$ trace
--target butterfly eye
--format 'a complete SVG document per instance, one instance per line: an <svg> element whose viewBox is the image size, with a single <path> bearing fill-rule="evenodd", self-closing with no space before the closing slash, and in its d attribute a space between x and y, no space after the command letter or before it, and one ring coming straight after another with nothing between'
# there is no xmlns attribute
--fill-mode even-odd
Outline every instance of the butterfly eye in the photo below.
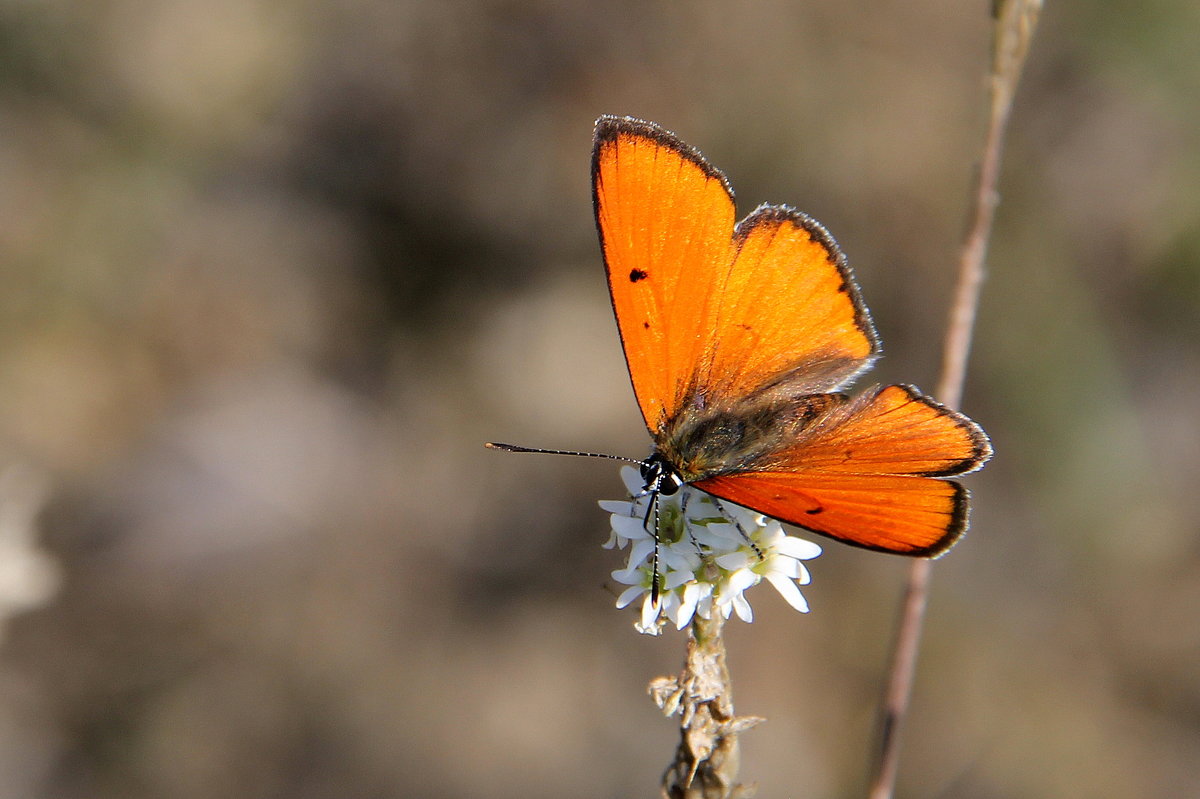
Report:
<svg viewBox="0 0 1200 799"><path fill-rule="evenodd" d="M661 475L658 485L658 492L664 496L670 496L676 494L684 485L684 481L678 473L668 470Z"/></svg>

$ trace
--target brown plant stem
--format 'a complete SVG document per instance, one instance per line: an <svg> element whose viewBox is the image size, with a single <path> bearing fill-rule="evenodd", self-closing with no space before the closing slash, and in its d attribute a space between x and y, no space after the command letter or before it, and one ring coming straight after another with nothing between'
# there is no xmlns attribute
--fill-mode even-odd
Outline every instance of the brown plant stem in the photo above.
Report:
<svg viewBox="0 0 1200 799"><path fill-rule="evenodd" d="M979 166L971 222L959 259L957 283L944 343L942 369L936 393L940 401L954 409L960 405L980 291L983 280L986 253L998 200L997 188L1003 143L1013 99L1042 5L1042 0L996 0L993 7L994 23L992 64L989 85L989 108L988 123ZM932 568L931 560L913 560L905 591L880 721L878 756L869 786L869 799L890 799L893 795L899 760L899 733L909 705Z"/></svg>
<svg viewBox="0 0 1200 799"><path fill-rule="evenodd" d="M743 786L737 782L740 760L738 738L740 733L762 721L756 717L735 717L731 687L722 633L724 619L716 612L712 619L694 618L691 626L685 664L679 676L658 678L650 684L649 693L668 716L679 714L681 739L672 762L662 777L662 796L668 799L744 799L752 795L754 786Z"/></svg>

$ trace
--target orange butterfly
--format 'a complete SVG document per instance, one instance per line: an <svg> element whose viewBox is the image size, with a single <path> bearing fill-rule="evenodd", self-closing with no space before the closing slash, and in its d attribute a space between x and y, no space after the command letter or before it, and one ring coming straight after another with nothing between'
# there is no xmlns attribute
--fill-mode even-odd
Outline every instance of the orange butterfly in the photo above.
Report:
<svg viewBox="0 0 1200 799"><path fill-rule="evenodd" d="M842 253L829 233L809 216L783 205L762 205L735 226L733 193L724 175L693 148L656 124L627 117L603 116L596 123L592 164L594 206L612 300L632 384L655 450L641 465L647 493L671 495L685 484L775 518L857 546L899 554L935 557L945 552L966 530L968 494L957 482L941 479L978 469L992 455L988 437L976 423L904 384L873 388L856 397L834 392L869 367L879 351L877 336ZM535 451L510 445L488 445L514 451Z"/></svg>

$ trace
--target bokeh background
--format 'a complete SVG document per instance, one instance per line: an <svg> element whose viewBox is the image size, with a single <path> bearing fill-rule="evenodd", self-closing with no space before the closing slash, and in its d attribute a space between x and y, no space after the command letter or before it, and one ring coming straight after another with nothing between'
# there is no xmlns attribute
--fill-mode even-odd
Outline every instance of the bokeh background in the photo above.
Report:
<svg viewBox="0 0 1200 799"><path fill-rule="evenodd" d="M648 681L681 665L684 635L644 638L613 605L606 521L594 501L622 494L612 464L485 452L485 439L643 455L648 445L625 375L590 215L590 125L601 112L639 115L673 128L729 174L744 213L762 200L792 203L824 221L848 252L886 347L872 379L933 385L982 124L990 29L987 2L674 2L550 0L97 0L0 1L0 513L0 796L67 799L165 797L652 797L677 735L643 693ZM901 771L901 797L1175 797L1200 795L1200 49L1200 6L1190 0L1101 3L1050 0L1014 114L965 408L994 436L996 459L968 482L976 498L972 533L938 566ZM766 798L861 796L905 562L832 544L815 563L806 617L760 587L754 625L732 622L729 635L738 710L770 720L744 737L744 774Z"/></svg>

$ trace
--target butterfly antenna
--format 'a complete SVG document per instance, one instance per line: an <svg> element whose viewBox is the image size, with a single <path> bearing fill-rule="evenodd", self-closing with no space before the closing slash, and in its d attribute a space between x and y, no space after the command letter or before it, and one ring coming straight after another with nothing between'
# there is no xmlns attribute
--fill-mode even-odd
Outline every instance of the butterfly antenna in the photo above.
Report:
<svg viewBox="0 0 1200 799"><path fill-rule="evenodd" d="M650 505L643 520L644 527L652 532L655 544L652 561L652 575L651 598L653 604L658 605L660 596L659 571L659 513L658 506L659 486L662 478L660 474L646 493L650 494ZM510 452L547 454L600 458L638 464L644 463L638 459L602 453L535 448L496 442L485 442L486 448ZM653 529L649 526L652 514L654 519Z"/></svg>
<svg viewBox="0 0 1200 799"><path fill-rule="evenodd" d="M495 442L486 442L484 447L502 451L562 455L599 458L622 461L629 463L640 463L641 461L637 459L602 453L535 448Z"/></svg>

